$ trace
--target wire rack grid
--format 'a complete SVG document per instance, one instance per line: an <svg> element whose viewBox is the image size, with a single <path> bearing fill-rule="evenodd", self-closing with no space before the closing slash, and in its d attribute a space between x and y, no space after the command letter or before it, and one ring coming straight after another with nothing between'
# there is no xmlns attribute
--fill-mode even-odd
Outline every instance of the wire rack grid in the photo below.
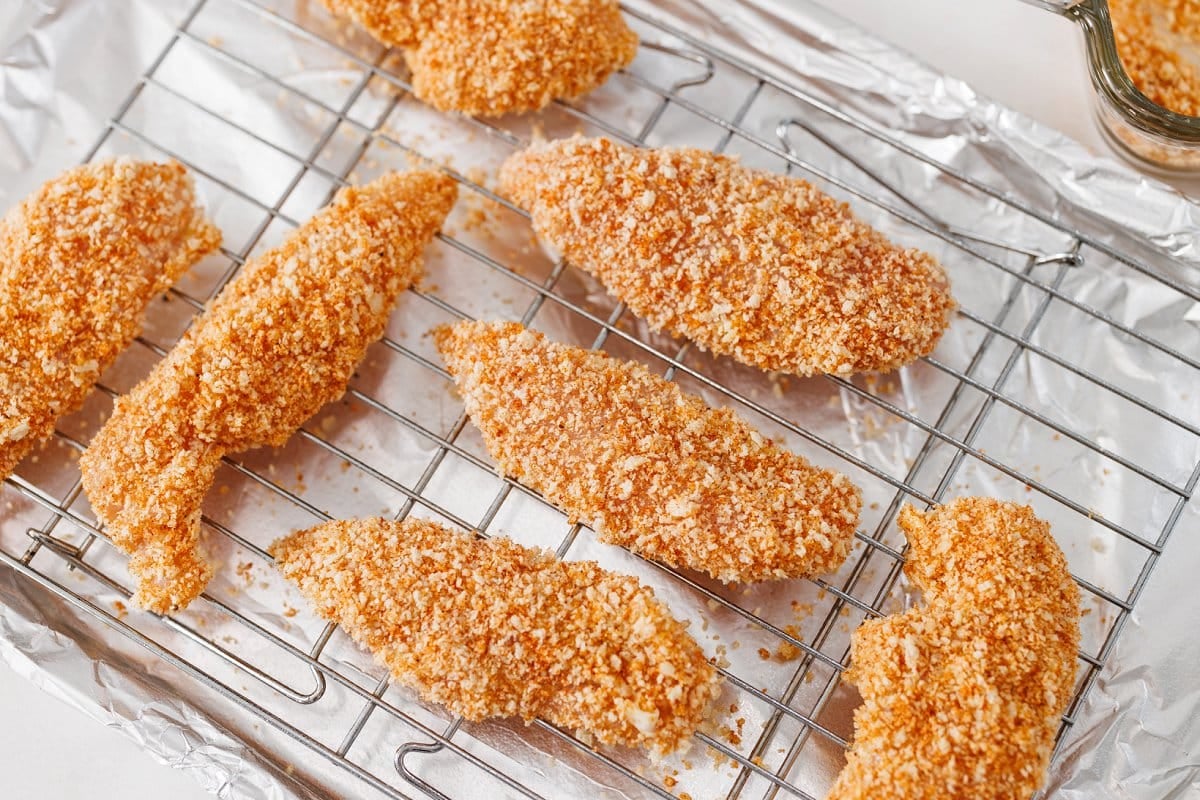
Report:
<svg viewBox="0 0 1200 800"><path fill-rule="evenodd" d="M469 297L428 286L412 290L402 309L405 318L438 321L507 314L529 324L568 329L583 343L642 361L715 402L727 403L796 449L852 475L870 502L850 560L836 575L755 594L623 555L667 597L682 597L760 646L748 659L719 646L715 658L736 708L757 710L753 729L730 725L700 733L697 760L716 759L722 766L700 786L720 797L822 797L829 778L811 765L837 759L847 743L853 695L841 683L852 625L902 602L904 543L893 522L902 503L932 504L979 485L1029 502L1085 548L1067 554L1089 609L1075 697L1063 719L1060 743L1113 648L1200 477L1200 432L1184 392L1155 392L1107 367L1113 352L1137 352L1156 368L1198 377L1200 362L1175 344L1170 325L1200 293L1147 259L1115 247L902 142L875 121L842 109L817 87L787 84L633 8L625 9L645 43L638 61L585 101L556 104L536 122L552 130L581 129L641 145L693 143L813 180L893 236L935 251L951 271L962 306L954 323L963 335L893 381L828 377L790 384L777 376L758 376L648 331L561 260L530 269L462 226L438 236L440 255L517 297L493 307L491 295ZM296 778L318 791L389 796L558 796L564 777L627 796L672 797L690 788L687 769L659 773L630 753L596 747L543 721L528 728L466 724L399 692L327 624L301 637L286 614L267 612L249 589L214 588L190 611L164 618L124 614L128 578L82 498L75 461L98 417L127 384L106 377L95 401L3 489L22 535L0 537L0 560L221 696L221 703L265 724L338 770L302 769ZM249 257L324 202L338 188L378 169L384 150L408 160L435 160L473 197L516 229L528 230L526 215L489 190L481 173L432 156L447 134L431 127L418 136L401 123L429 124L392 53L300 4L271 5L261 0L198 0L130 92L87 158L122 151L176 158L189 166L209 196L243 221L199 281L170 290L174 322L150 323L129 359L142 374ZM433 515L485 536L549 511L533 491L496 476L460 408L443 420L407 410L402 391L425 386L446 395L449 377L420 338L391 329L370 358L400 375L401 387L355 379L344 402L420 444L419 459L397 471L381 465L315 418L280 454L227 458L223 471L244 496L282 508L280 530L364 511L355 500L334 504L277 471L302 449L338 461L350 475L391 498L387 513ZM302 146L245 108L228 108L180 75L216 69L303 118L314 135ZM536 131L528 120L455 119L452 147L520 148ZM207 514L204 535L252 565L269 566L263 538L230 515ZM261 160L288 165L263 186L196 143L207 129L234 138ZM1130 319L1116 297L1094 291L1096 271L1152 288L1167 318ZM269 46L246 48L236 38L242 25L302 48L310 63L273 63ZM1082 459L1119 487L1109 507L1063 475ZM492 489L467 503L443 478L458 468L493 476ZM562 557L595 557L587 530L567 525L549 544ZM1065 409L1038 387L1062 385L1087 398L1085 410ZM789 591L803 600L799 624L774 610ZM311 62L343 73L335 87L308 79ZM1132 421L1130 435L1111 435L1113 414ZM1182 443L1170 460L1145 441ZM334 694L342 698L333 716L321 710Z"/></svg>

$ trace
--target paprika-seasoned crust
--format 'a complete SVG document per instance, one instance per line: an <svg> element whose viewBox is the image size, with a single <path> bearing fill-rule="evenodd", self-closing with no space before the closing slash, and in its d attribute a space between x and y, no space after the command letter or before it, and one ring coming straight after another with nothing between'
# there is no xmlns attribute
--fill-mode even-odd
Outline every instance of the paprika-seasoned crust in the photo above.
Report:
<svg viewBox="0 0 1200 800"><path fill-rule="evenodd" d="M353 639L373 652L399 682L471 721L494 717L540 718L569 729L586 731L603 743L643 748L659 754L685 748L719 692L718 675L680 622L636 579L607 572L593 562L562 562L548 551L525 547L505 538L482 540L428 521L409 518L402 522L368 519L330 522L286 537L271 547L277 566L313 604L318 614L341 625Z"/></svg>
<svg viewBox="0 0 1200 800"><path fill-rule="evenodd" d="M944 271L930 254L896 246L838 202L802 179L745 168L732 158L693 148L638 149L603 139L573 138L536 144L508 158L499 174L500 191L531 214L534 231L560 251L570 264L590 273L652 328L687 338L712 352L761 369L804 376L893 370L933 351L948 325L955 306Z"/></svg>
<svg viewBox="0 0 1200 800"><path fill-rule="evenodd" d="M0 219L0 481L7 477L36 444L52 435L56 419L79 408L99 376L140 332L143 314L151 300L221 242L220 232L204 218L196 200L192 179L181 164L144 162L125 157L75 167L44 184Z"/></svg>
<svg viewBox="0 0 1200 800"><path fill-rule="evenodd" d="M638 38L624 21L616 0L322 0L333 13L353 20L382 42L403 48L412 76L413 94L440 110L488 116L539 110L555 99L575 98L599 86L616 70L629 64L636 54Z"/></svg>
<svg viewBox="0 0 1200 800"><path fill-rule="evenodd" d="M539 491L572 519L588 523L601 539L670 565L702 571L724 581L756 581L804 576L834 571L848 555L861 504L860 492L844 475L811 465L803 458L773 444L727 409L713 409L642 366L548 340L544 335L507 322L465 322L435 330L436 344L463 397L466 409L502 472Z"/></svg>
<svg viewBox="0 0 1200 800"><path fill-rule="evenodd" d="M183 607L202 592L213 572L198 551L201 506L223 455L261 446L279 445L324 404L339 397L369 345L381 337L397 296L423 273L422 254L456 199L454 181L436 171L386 175L364 186L341 189L331 203L286 238L282 244L247 262L176 346L141 383L117 402L115 412L80 457L83 485L91 505L115 545L131 555L130 570L139 583L134 603L161 614Z"/></svg>
<svg viewBox="0 0 1200 800"><path fill-rule="evenodd" d="M864 800L887 797L903 800L1027 800L1043 782L1060 722L1073 693L1079 639L1080 595L1047 524L1027 506L986 498L961 498L925 513L904 506L898 520L911 545L904 573L923 593L924 603L903 613L867 621L852 635L851 665L845 676L863 695L863 704L856 710L854 744L827 800Z"/></svg>

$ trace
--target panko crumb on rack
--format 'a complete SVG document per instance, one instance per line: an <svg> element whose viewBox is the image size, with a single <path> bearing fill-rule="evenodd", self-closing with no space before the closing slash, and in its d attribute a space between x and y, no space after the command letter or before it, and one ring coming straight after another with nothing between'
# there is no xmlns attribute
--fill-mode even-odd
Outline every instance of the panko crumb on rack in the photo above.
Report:
<svg viewBox="0 0 1200 800"><path fill-rule="evenodd" d="M919 250L900 248L853 215L848 206L826 195L802 179L744 168L735 159L694 148L637 149L605 139L574 138L538 143L510 157L500 170L500 191L531 213L534 231L561 251L570 263L590 273L654 329L689 338L707 350L765 370L806 376L892 370L934 350L955 308L945 274L933 257Z"/></svg>
<svg viewBox="0 0 1200 800"><path fill-rule="evenodd" d="M555 99L575 98L599 86L615 71L633 62L638 46L637 36L625 23L616 0L370 0L322 0L332 13L352 19L383 43L402 48L412 76L413 94L440 110L490 116L539 110Z"/></svg>
<svg viewBox="0 0 1200 800"><path fill-rule="evenodd" d="M185 606L202 592L213 572L198 550L201 507L223 455L265 445L280 445L325 403L340 397L368 346L381 337L397 296L423 274L422 252L442 224L457 195L454 181L438 172L391 173L363 186L342 188L330 204L289 235L282 244L247 262L176 346L139 385L117 401L115 411L80 458L84 490L114 545L131 555L130 570L138 582L135 604L162 614Z"/></svg>
<svg viewBox="0 0 1200 800"><path fill-rule="evenodd" d="M601 539L670 565L702 571L726 582L792 578L834 571L848 554L862 504L859 490L842 474L810 465L804 458L772 444L728 409L714 409L640 365L548 340L544 335L509 322L464 322L434 330L437 346L462 395L467 411L503 473L542 493L549 502L592 527Z"/></svg>
<svg viewBox="0 0 1200 800"><path fill-rule="evenodd" d="M321 617L338 622L353 639L374 653L400 683L471 721L494 717L540 718L567 729L587 731L601 743L641 747L659 755L686 748L720 691L719 676L685 628L637 579L605 571L594 562L560 562L549 551L525 547L505 538L480 539L429 521L409 518L401 522L377 519L332 521L281 539L270 549L282 574L297 585Z"/></svg>
<svg viewBox="0 0 1200 800"><path fill-rule="evenodd" d="M987 498L962 498L924 513L906 505L898 518L911 546L904 573L923 593L924 603L905 612L864 622L852 636L851 665L844 677L860 690L864 703L855 711L855 736L845 765L827 800L865 800L886 797L902 800L1013 800L1030 797L1043 782L1061 719L1073 693L1080 634L1080 594L1047 523L1037 518L1029 507Z"/></svg>
<svg viewBox="0 0 1200 800"><path fill-rule="evenodd" d="M52 434L57 419L79 408L97 379L138 334L147 305L192 265L220 245L220 232L206 220L197 204L192 179L180 163L151 163L125 157L76 167L45 183L0 219L0 481L9 476L32 447Z"/></svg>

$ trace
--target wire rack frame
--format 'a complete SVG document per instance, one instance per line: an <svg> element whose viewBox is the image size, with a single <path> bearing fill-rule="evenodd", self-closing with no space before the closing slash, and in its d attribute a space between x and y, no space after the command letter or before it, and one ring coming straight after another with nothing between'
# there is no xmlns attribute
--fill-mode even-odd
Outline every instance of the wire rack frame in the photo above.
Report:
<svg viewBox="0 0 1200 800"><path fill-rule="evenodd" d="M728 797L741 797L754 778L767 796L813 797L787 780L809 737L816 736L840 747L848 742L818 719L840 680L848 652L831 655L824 647L843 608L874 617L899 579L904 553L883 538L903 500L927 504L943 500L963 462L972 458L1114 533L1144 553L1143 565L1126 593L1118 594L1076 575L1080 588L1117 610L1098 650L1079 653L1083 676L1060 729L1060 741L1119 638L1124 625L1200 478L1200 462L1185 480L1163 475L1042 413L1004 390L1021 357L1032 354L1154 417L1182 435L1200 437L1197 424L1147 401L1072 360L1071 356L1035 341L1035 333L1052 308L1064 306L1199 373L1200 361L1072 295L1064 286L1070 272L1094 254L1111 259L1187 299L1200 300L1200 291L1093 236L1055 221L1050 215L939 162L798 86L788 84L646 15L627 7L628 16L663 38L645 43L680 64L678 79L666 85L628 70L622 77L659 100L636 134L574 103L558 103L559 110L626 143L643 144L670 109L680 109L721 130L718 152L737 142L780 158L791 171L817 179L1011 277L1014 286L991 317L962 308L958 314L985 332L972 357L961 369L932 356L923 362L956 383L933 424L848 379L827 377L836 387L919 431L924 441L902 480L722 384L687 363L688 345L664 353L620 325L627 310L620 304L603 316L555 291L568 266L560 261L538 282L452 236L441 233L440 241L533 294L522 318L528 324L548 302L597 326L595 349L615 338L666 364L667 378L684 375L891 486L895 493L873 529L858 531L859 559L839 582L813 581L833 599L828 613L813 636L801 639L687 576L651 562L647 565L802 653L787 685L771 693L722 667L727 683L771 709L771 718L747 754L706 733L696 734L702 743L738 766ZM335 187L344 185L373 140L408 149L382 127L388 113L410 89L404 77L388 68L388 51L369 59L255 0L197 0L113 116L87 158L92 159L117 132L187 166L266 215L239 250L222 250L230 265L210 294L227 284L274 221L295 226L283 206L306 175L318 175ZM82 488L77 481L60 497L17 476L8 485L50 514L43 525L29 530L30 544L20 555L0 549L0 560L98 621L117 631L386 796L408 797L391 778L368 770L347 757L369 720L378 713L403 724L417 737L396 750L395 770L410 786L435 798L446 795L411 768L411 758L442 752L459 757L518 795L543 796L463 745L460 719L439 728L415 718L386 700L386 678L369 688L321 658L335 628L327 625L312 648L304 651L225 600L206 594L203 601L306 668L313 682L300 687L255 665L183 618L162 617L158 624L298 705L313 704L334 684L360 699L361 711L333 748L33 563L38 554L49 554L113 592L128 597L123 575L110 575L91 558L105 534L73 508ZM1017 467L987 454L976 442L987 420L997 408L1007 408L1129 471L1167 493L1173 502L1161 528L1139 532L1097 513ZM175 48L185 42L330 115L330 122L307 153L294 153L156 78L161 66ZM194 114L212 117L296 163L297 172L274 203L267 203L185 158L128 121L127 114L148 87L170 94ZM813 119L829 120L935 170L948 179L1062 234L1069 246L1051 251L1025 247L941 222L871 166L813 124ZM339 106L330 104L191 31L206 6L229 2L356 65L363 73ZM425 495L442 462L451 455L490 472L491 465L455 441L469 422L463 414L442 434L352 387L349 396L429 442L436 452L410 487L305 428L296 435L406 498L397 516L404 517L419 505L484 536L510 493L537 494L507 479L478 523L469 522ZM596 761L620 780L652 796L674 796L633 767L547 723L535 722L540 731ZM718 69L738 72L754 86L726 118L689 99L687 89L707 83ZM745 118L768 88L801 102L813 116L780 118L773 141L742 127ZM329 516L281 484L232 458L225 465L256 485L320 520ZM792 141L798 133L821 143L867 182L852 181L802 158ZM374 80L391 87L389 106L374 124L362 123L349 112ZM317 163L341 127L355 129L364 140L339 171ZM780 765L768 770L759 759L784 719L801 726ZM816 665L830 673L812 712L792 707L792 697ZM913 481L938 446L954 451L933 492L921 490ZM945 427L968 390L983 397L965 433L957 437ZM205 526L269 563L269 555L234 529L206 517ZM399 342L385 339L384 347L446 381L445 370ZM1018 331L1009 327L1020 293L1029 288L1040 298ZM978 369L991 348L1013 347L994 377L980 378ZM482 133L519 148L524 140L486 120L469 121ZM886 577L865 599L857 593L869 565L883 561ZM446 169L464 188L526 215L464 174ZM470 317L435 292L413 290L425 301L454 318ZM176 288L170 294L200 312L206 300ZM55 535L60 523L87 533L80 543ZM558 546L560 556L569 550L580 528L574 525ZM86 445L61 430L57 438L78 451ZM137 342L161 358L163 348L141 337ZM1018 267L1001 254L1023 257Z"/></svg>

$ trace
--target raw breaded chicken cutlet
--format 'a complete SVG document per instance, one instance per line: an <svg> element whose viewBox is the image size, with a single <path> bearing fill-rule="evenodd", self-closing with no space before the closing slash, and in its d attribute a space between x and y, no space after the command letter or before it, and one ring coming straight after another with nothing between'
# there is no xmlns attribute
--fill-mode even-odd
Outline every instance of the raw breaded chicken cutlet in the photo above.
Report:
<svg viewBox="0 0 1200 800"><path fill-rule="evenodd" d="M805 459L772 444L728 409L713 409L642 366L548 340L544 335L509 322L465 322L435 330L436 343L471 417L503 473L542 493L548 501L594 529L601 539L673 566L703 571L723 581L755 581L806 576L834 571L848 555L861 504L860 492L844 475L809 464Z"/></svg>
<svg viewBox="0 0 1200 800"><path fill-rule="evenodd" d="M197 203L191 178L179 163L156 163L121 158L75 167L46 183L0 219L0 481L9 476L32 447L52 434L58 418L79 408L99 376L140 332L143 314L151 300L221 242L220 232L206 221Z"/></svg>
<svg viewBox="0 0 1200 800"><path fill-rule="evenodd" d="M873 800L884 797L900 800L1028 800L1044 780L1061 719L1072 696L1080 636L1080 595L1047 523L1037 518L1029 507L987 498L962 498L924 513L906 505L898 520L911 545L904 573L921 591L925 602L902 613L864 622L852 636L851 665L845 677L860 690L864 702L855 712L855 735L846 763L827 800Z"/></svg>
<svg viewBox="0 0 1200 800"><path fill-rule="evenodd" d="M403 48L412 76L413 94L440 110L491 116L538 110L556 99L577 97L601 85L611 73L633 61L639 40L623 19L616 0L322 0L333 13L351 19L385 44Z"/></svg>
<svg viewBox="0 0 1200 800"><path fill-rule="evenodd" d="M313 603L319 615L340 624L351 637L374 653L400 683L473 722L490 717L540 718L569 729L587 731L602 743L626 745L664 754L687 745L719 691L718 675L684 627L637 579L607 572L593 562L560 562L548 551L525 547L505 538L482 540L431 522L410 518L402 522L373 519L330 522L279 540L271 549L279 569Z"/></svg>
<svg viewBox="0 0 1200 800"><path fill-rule="evenodd" d="M438 173L389 174L366 185L342 189L328 205L276 247L247 262L183 338L139 385L118 401L114 413L81 457L83 484L93 508L116 546L131 554L130 569L139 584L134 600L144 608L161 613L188 605L203 589L213 572L197 550L201 507L223 455L265 445L280 445L322 405L339 397L368 346L379 338L399 294L422 274L422 253L442 223L457 194L452 180Z"/></svg>
<svg viewBox="0 0 1200 800"><path fill-rule="evenodd" d="M653 328L690 339L705 349L766 370L806 376L820 373L843 374L896 369L934 350L955 307L944 271L928 253L896 246L838 202L801 179L745 168L732 158L693 148L637 149L602 139L573 138L536 144L508 158L500 173L500 190L531 214L534 230L564 255L569 263L588 272Z"/></svg>

